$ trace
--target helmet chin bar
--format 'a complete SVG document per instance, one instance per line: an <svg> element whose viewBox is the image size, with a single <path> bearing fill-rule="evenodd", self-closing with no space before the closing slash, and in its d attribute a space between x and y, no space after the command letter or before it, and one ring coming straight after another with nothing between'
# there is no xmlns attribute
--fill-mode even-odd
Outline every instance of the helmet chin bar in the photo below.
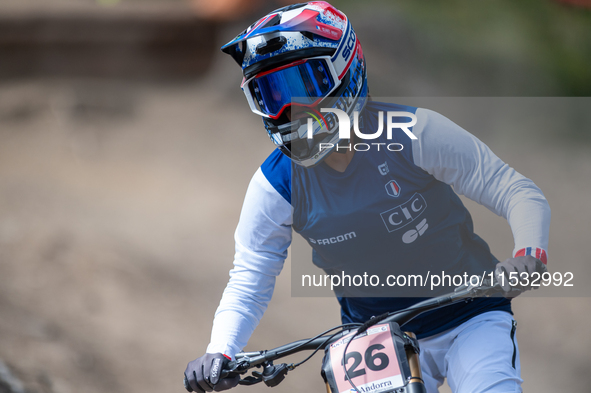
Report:
<svg viewBox="0 0 591 393"><path fill-rule="evenodd" d="M307 127L302 118L287 122L283 119L274 120L269 118L262 118L264 124L271 138L284 154L288 156L295 164L309 168L313 167L321 163L327 156L336 151L341 154L345 153L349 150L348 146L355 138L339 139L339 132L338 125L333 124L330 128L332 131L327 134L328 138L321 141L317 140L315 148L304 155L293 154L291 147L287 142L292 139L284 138L284 134L290 134L297 138L302 138L305 132L300 129ZM362 78L361 86L354 96L353 101L350 105L348 110L351 123L353 125L353 111L362 111L367 101L367 87L365 69L360 77ZM348 83L344 83L338 91L333 96L328 98L324 103L327 107L338 107L338 101L352 96L344 96L342 94L347 87ZM332 144L332 146L326 148L320 149L320 142ZM345 76L344 81L349 82L350 72ZM363 121L363 116L360 116L359 120Z"/></svg>

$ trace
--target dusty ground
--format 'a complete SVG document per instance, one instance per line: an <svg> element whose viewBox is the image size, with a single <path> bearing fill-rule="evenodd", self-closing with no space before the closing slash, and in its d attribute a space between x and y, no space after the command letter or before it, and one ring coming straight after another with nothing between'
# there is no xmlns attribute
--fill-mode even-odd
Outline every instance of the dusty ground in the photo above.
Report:
<svg viewBox="0 0 591 393"><path fill-rule="evenodd" d="M207 346L212 317L227 278L233 256L233 233L248 180L272 148L257 117L249 112L238 88L239 77L230 61L221 61L207 79L183 86L144 85L91 81L28 81L0 86L0 356L30 390L42 392L182 392L182 373L187 362L200 355ZM553 209L551 262L557 271L562 260L585 273L589 235L591 156L587 147L551 139L536 142L526 136L527 150L502 135L479 135L497 154L538 183L545 192ZM589 331L591 304L588 298L520 298L515 301L525 389L532 392L587 391L591 379L587 370L591 361ZM248 348L261 349L312 335L339 322L335 299L290 298L290 270L288 265L279 280L272 304ZM470 202L478 232L488 240L499 257L505 256L512 247L510 230L503 220ZM318 372L319 356L285 381L279 391L324 391ZM239 387L239 391L266 391L266 387ZM582 276L576 282L586 285Z"/></svg>

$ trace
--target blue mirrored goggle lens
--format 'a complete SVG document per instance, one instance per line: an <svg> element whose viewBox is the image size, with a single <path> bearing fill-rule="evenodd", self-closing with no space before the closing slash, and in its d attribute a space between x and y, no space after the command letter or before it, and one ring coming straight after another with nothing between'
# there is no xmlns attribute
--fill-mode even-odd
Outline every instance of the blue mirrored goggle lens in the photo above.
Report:
<svg viewBox="0 0 591 393"><path fill-rule="evenodd" d="M320 97L324 97L334 86L335 83L328 69L324 60L314 59L298 65L273 72L254 79L250 84L251 94L262 112L271 115L276 115L284 105L291 103L292 98L296 97L299 103L306 104L310 104Z"/></svg>

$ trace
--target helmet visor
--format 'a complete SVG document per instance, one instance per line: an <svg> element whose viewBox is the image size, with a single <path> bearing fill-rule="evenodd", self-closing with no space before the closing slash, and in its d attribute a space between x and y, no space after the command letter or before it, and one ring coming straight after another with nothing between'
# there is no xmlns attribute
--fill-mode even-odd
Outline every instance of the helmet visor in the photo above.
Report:
<svg viewBox="0 0 591 393"><path fill-rule="evenodd" d="M309 106L316 104L321 99L331 93L336 86L335 78L332 71L332 65L323 58L302 60L274 70L259 74L247 82L243 89L247 89L253 104L255 105L259 112L272 118L277 118L285 107L290 106L295 98L298 104Z"/></svg>

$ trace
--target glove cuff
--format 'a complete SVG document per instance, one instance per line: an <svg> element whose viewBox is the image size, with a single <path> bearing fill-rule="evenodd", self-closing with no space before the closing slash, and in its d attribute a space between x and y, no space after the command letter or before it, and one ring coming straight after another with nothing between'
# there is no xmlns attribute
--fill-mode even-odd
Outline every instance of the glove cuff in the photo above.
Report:
<svg viewBox="0 0 591 393"><path fill-rule="evenodd" d="M514 257L524 256L529 255L534 257L538 259L544 263L545 266L547 263L547 253L545 249L534 247L527 247L519 250L515 252Z"/></svg>
<svg viewBox="0 0 591 393"><path fill-rule="evenodd" d="M210 343L206 349L206 353L212 353L210 354L220 353L230 360L233 360L236 353L241 352L236 348L234 348L234 347L224 343L222 344L218 344Z"/></svg>

